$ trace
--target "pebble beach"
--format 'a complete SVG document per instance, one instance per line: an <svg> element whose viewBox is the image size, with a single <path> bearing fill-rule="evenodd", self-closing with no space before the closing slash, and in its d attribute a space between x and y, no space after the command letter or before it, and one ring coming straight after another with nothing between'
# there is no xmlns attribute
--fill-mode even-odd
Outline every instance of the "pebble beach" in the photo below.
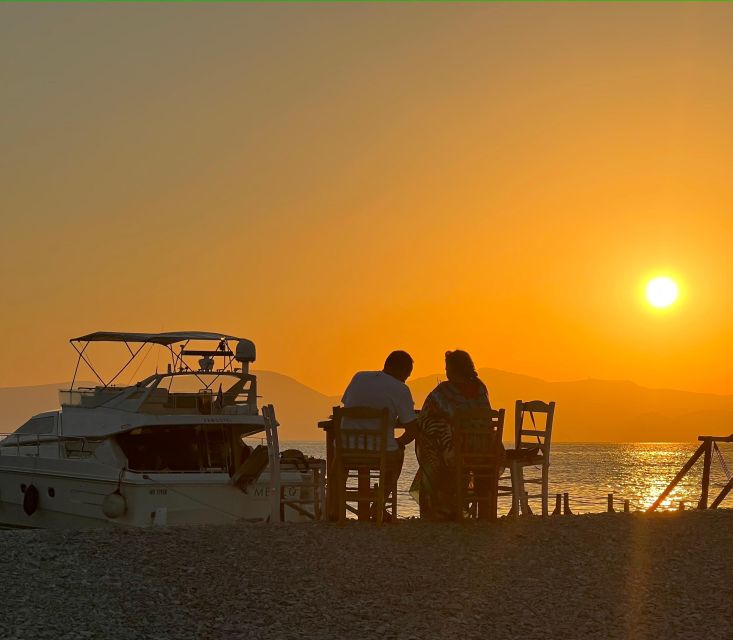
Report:
<svg viewBox="0 0 733 640"><path fill-rule="evenodd" d="M655 638L730 638L733 631L733 510L651 514L607 514L502 520L489 524L433 524L411 519L378 528L370 523L244 524L216 526L58 531L22 530L0 531L0 637L21 639L136 638L164 639L225 638L301 639L352 638Z"/></svg>

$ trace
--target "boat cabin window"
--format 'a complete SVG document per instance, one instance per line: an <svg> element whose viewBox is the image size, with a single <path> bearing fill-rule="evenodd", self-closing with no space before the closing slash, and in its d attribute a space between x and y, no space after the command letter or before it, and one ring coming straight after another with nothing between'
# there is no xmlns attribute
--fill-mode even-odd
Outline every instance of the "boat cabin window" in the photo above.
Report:
<svg viewBox="0 0 733 640"><path fill-rule="evenodd" d="M33 418L16 430L16 433L26 435L30 435L51 434L55 433L55 421L54 416L41 417Z"/></svg>
<svg viewBox="0 0 733 640"><path fill-rule="evenodd" d="M231 428L220 425L187 425L166 427L147 427L137 428L117 436L117 441L128 460L128 468L133 471L184 472L226 472L233 473L235 462L241 459L244 445L239 434L235 433Z"/></svg>

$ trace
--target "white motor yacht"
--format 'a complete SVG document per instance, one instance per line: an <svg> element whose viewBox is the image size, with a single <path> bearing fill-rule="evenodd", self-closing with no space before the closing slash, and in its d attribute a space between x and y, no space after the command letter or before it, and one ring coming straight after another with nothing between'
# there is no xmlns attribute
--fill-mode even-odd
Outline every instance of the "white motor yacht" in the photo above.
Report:
<svg viewBox="0 0 733 640"><path fill-rule="evenodd" d="M324 462L304 458L281 460L277 435L277 424L272 406L257 407L257 378L248 370L256 355L254 342L232 336L206 332L140 333L97 332L70 340L79 355L70 388L60 391L61 409L36 415L0 441L0 527L71 528L93 526L124 526L145 527L170 524L319 519L322 514ZM110 379L105 381L91 362L89 345L97 343L122 343L126 348L127 363ZM165 373L155 373L134 384L122 386L115 385L138 361L136 372L153 350L162 350L168 361ZM99 383L85 387L75 384L81 367L88 367Z"/></svg>

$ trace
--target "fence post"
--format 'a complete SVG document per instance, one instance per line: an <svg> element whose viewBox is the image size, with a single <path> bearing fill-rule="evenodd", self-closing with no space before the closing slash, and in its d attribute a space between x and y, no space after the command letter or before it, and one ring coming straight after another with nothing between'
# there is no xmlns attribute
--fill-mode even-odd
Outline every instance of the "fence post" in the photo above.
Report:
<svg viewBox="0 0 733 640"><path fill-rule="evenodd" d="M607 498L607 512L611 513L615 512L614 505L614 494L612 493L608 493Z"/></svg>
<svg viewBox="0 0 733 640"><path fill-rule="evenodd" d="M570 493L566 492L563 494L563 498L564 514L567 515L572 515L572 512L569 505L569 494Z"/></svg>
<svg viewBox="0 0 733 640"><path fill-rule="evenodd" d="M705 444L704 455L703 472L701 486L701 496L698 505L698 509L707 509L710 479L710 472L712 452L712 439L708 439L703 443Z"/></svg>
<svg viewBox="0 0 733 640"><path fill-rule="evenodd" d="M628 499L626 500L624 500L623 510L625 514L630 512L630 503Z"/></svg>
<svg viewBox="0 0 733 640"><path fill-rule="evenodd" d="M561 515L562 513L562 494L557 492L556 497L556 502L555 507L552 513L552 515Z"/></svg>

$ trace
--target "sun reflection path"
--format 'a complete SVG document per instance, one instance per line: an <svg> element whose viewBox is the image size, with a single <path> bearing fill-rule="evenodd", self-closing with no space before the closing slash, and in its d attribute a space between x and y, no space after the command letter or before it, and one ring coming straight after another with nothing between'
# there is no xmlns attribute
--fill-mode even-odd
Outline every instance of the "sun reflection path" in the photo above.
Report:
<svg viewBox="0 0 733 640"><path fill-rule="evenodd" d="M649 509L668 486L679 468L689 459L689 453L688 447L682 448L673 445L663 444L651 445L636 452L634 463L637 479L636 484L639 489L639 507L644 510ZM660 510L677 509L681 503L691 504L699 499L699 490L701 471L693 468L690 472L666 497L657 507Z"/></svg>

